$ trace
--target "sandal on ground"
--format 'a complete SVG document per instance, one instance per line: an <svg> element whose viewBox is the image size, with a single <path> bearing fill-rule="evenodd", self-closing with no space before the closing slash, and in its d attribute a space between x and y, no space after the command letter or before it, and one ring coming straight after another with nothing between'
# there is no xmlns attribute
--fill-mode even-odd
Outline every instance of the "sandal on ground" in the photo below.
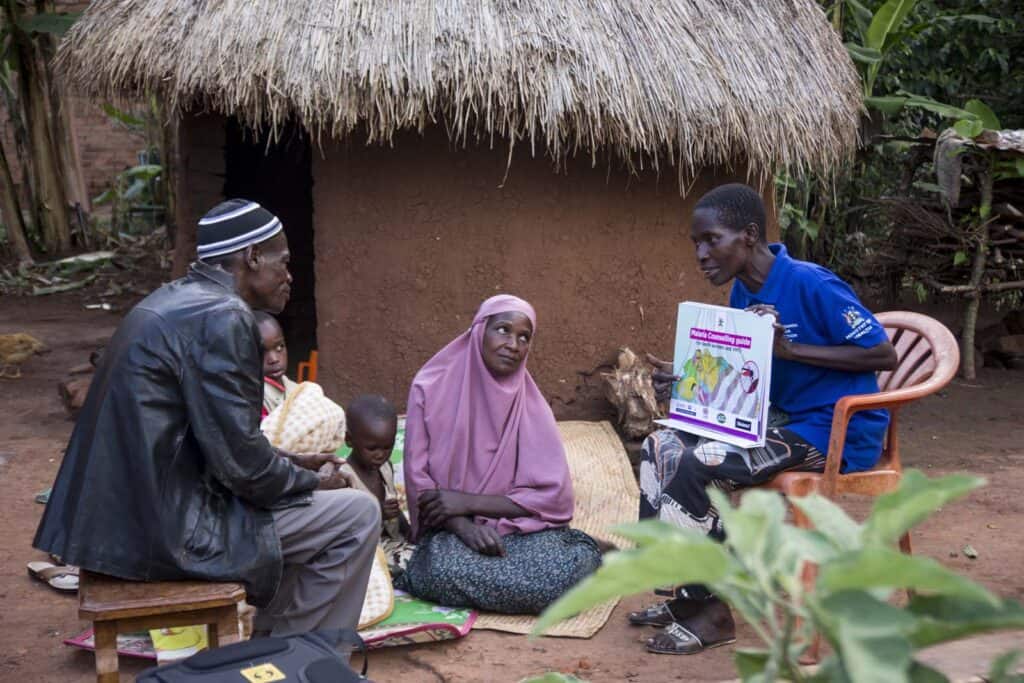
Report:
<svg viewBox="0 0 1024 683"><path fill-rule="evenodd" d="M629 624L641 626L667 626L675 621L674 616L669 608L669 600L639 611L630 612L628 615Z"/></svg>
<svg viewBox="0 0 1024 683"><path fill-rule="evenodd" d="M47 561L35 561L27 563L27 570L30 576L46 583L56 590L67 592L77 592L79 585L79 568L69 565L59 566Z"/></svg>
<svg viewBox="0 0 1024 683"><path fill-rule="evenodd" d="M708 603L704 601L685 598L675 598L639 611L628 613L628 620L632 625L645 626L666 626L677 621L684 621L699 614Z"/></svg>
<svg viewBox="0 0 1024 683"><path fill-rule="evenodd" d="M717 640L705 642L695 633L681 624L676 622L665 627L658 635L648 640L646 646L648 651L659 654L684 655L700 653L704 650L736 642L735 636L731 634Z"/></svg>

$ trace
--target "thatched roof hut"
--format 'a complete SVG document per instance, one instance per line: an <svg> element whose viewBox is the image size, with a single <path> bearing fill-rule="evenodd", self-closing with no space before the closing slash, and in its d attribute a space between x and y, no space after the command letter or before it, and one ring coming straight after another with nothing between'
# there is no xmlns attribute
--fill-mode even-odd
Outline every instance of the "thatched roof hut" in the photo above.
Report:
<svg viewBox="0 0 1024 683"><path fill-rule="evenodd" d="M61 69L80 89L103 99L159 92L184 116L183 169L188 177L178 195L197 201L196 173L228 178L218 192L260 194L232 178L232 128L262 130L257 145L299 128L310 135L311 223L315 230L318 339L328 383L344 397L380 384L382 364L390 358L383 388L399 398L412 370L457 331L476 303L499 286L533 296L543 318L550 307L570 331L535 354L543 386L554 393L579 383L574 371L593 366L607 350L625 342L668 348L673 300L721 296L681 275L684 292L670 288L691 255L679 239L691 195L726 178L766 178L779 167L827 172L855 147L861 98L858 75L815 0L671 0L655 3L597 0L409 0L400 2L237 0L95 0L61 44ZM379 311L428 333L405 343L407 332L366 322L376 308L348 313L340 301L325 303L324 295L385 301ZM551 275L569 264L567 272L589 284L586 294L567 295L573 284ZM357 326L373 341L364 344L329 331ZM382 263L386 274L359 276L360 259ZM578 334L586 329L596 337L579 360ZM431 241L462 246L431 256ZM372 376L347 369L356 363L377 369ZM658 173L672 167L671 182L661 186ZM217 167L218 145L229 147L222 167ZM562 247L546 242L557 232L568 240ZM485 256L492 242L505 251ZM607 320L588 327L580 318ZM624 282L613 273L635 273ZM423 257L438 267L423 270Z"/></svg>
<svg viewBox="0 0 1024 683"><path fill-rule="evenodd" d="M623 160L653 164L683 160L689 168L734 163L741 157L759 170L783 165L827 171L854 145L861 94L858 77L841 44L814 0L678 0L655 3L589 0L347 2L258 0L191 1L157 0L95 0L67 37L62 53L68 73L77 84L100 97L159 91L179 105L233 114L248 123L278 126L293 116L309 130L341 137L364 125L370 142L390 142L399 130L441 124L457 143L514 139L560 159L579 150L595 155L610 149Z"/></svg>

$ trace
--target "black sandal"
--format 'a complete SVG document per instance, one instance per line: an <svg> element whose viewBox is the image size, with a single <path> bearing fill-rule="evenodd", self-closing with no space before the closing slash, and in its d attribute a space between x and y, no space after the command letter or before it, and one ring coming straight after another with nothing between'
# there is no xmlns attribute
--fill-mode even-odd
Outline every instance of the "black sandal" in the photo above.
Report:
<svg viewBox="0 0 1024 683"><path fill-rule="evenodd" d="M678 622L673 622L664 628L658 636L648 639L646 646L648 651L657 654L684 655L695 654L705 650L732 643L736 640L735 635L729 635L718 640L705 642L695 633ZM665 647L657 644L660 635L671 639L671 646Z"/></svg>
<svg viewBox="0 0 1024 683"><path fill-rule="evenodd" d="M674 616L669 608L669 600L642 610L628 613L628 619L630 624L640 626L667 626L675 621Z"/></svg>

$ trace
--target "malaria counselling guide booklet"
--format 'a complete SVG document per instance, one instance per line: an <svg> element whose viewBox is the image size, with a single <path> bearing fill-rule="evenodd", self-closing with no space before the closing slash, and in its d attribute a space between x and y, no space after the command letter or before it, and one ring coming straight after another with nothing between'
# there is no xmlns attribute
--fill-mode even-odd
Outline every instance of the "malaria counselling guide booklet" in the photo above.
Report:
<svg viewBox="0 0 1024 683"><path fill-rule="evenodd" d="M736 309L692 302L679 303L673 373L680 378L673 387L668 418L659 423L701 436L745 447L764 446L766 432L774 330L774 318Z"/></svg>

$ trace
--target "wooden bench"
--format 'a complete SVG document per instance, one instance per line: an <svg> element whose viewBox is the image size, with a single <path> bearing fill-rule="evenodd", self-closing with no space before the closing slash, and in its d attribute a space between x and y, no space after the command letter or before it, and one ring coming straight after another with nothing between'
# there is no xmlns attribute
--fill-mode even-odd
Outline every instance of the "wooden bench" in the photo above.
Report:
<svg viewBox="0 0 1024 683"><path fill-rule="evenodd" d="M217 583L194 581L160 582L140 582L123 580L82 570L79 588L79 618L93 622L95 642L95 660L98 683L117 683L119 675L116 635L151 629L207 624L209 646L213 648L238 641L238 604L245 599L245 588L239 583Z"/></svg>

